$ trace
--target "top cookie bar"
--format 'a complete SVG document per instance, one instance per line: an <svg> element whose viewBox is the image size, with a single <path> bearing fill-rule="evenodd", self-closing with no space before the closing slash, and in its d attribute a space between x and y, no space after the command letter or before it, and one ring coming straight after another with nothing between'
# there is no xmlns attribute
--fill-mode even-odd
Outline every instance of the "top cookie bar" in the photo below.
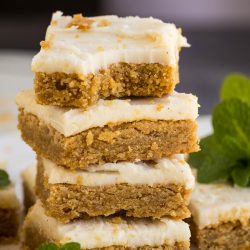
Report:
<svg viewBox="0 0 250 250"><path fill-rule="evenodd" d="M132 96L154 96L159 97L172 91L179 80L178 65L180 48L189 46L185 38L181 34L181 30L176 28L175 24L169 24L153 18L128 17L122 18L115 16L84 17L80 14L69 16L63 16L61 12L57 12L52 15L52 20L47 30L45 41L41 42L41 50L32 60L32 69L35 74L35 89L37 100L40 104L49 104L61 106L68 106L85 108L96 103L100 99L108 99Z"/></svg>

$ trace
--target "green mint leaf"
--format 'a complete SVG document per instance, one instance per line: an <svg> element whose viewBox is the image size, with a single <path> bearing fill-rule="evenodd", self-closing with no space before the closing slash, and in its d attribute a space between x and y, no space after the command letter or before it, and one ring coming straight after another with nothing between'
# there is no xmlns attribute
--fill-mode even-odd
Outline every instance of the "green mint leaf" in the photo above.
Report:
<svg viewBox="0 0 250 250"><path fill-rule="evenodd" d="M67 243L60 247L59 250L80 250L81 248L80 244L75 242L69 242L71 243Z"/></svg>
<svg viewBox="0 0 250 250"><path fill-rule="evenodd" d="M0 169L0 188L3 187L7 186L11 183L9 177L8 173L6 171L2 169Z"/></svg>
<svg viewBox="0 0 250 250"><path fill-rule="evenodd" d="M250 164L246 165L238 163L239 164L235 165L232 171L232 175L231 173L234 182L238 185L242 187L246 187L248 184L250 180Z"/></svg>
<svg viewBox="0 0 250 250"><path fill-rule="evenodd" d="M188 163L193 167L198 168L197 178L199 182L204 183L208 183L213 182L219 179L226 179L230 177L231 167L234 161L223 152L223 148L213 135L211 135L202 139L200 145L201 151L191 154Z"/></svg>
<svg viewBox="0 0 250 250"><path fill-rule="evenodd" d="M214 153L212 153L205 158L202 165L201 166L198 170L197 178L199 182L204 183L210 183L218 180L225 179L223 180L229 179L232 168L232 163L231 159L224 155L220 154L218 154L218 151L214 151Z"/></svg>
<svg viewBox="0 0 250 250"><path fill-rule="evenodd" d="M58 247L53 243L45 243L41 244L38 248L35 249L38 250L58 250Z"/></svg>
<svg viewBox="0 0 250 250"><path fill-rule="evenodd" d="M233 74L231 75L230 75L224 79L220 94L222 100L230 99L233 98L237 98L248 103L250 103L250 79L247 77L241 74Z"/></svg>
<svg viewBox="0 0 250 250"><path fill-rule="evenodd" d="M209 153L209 149L210 150L213 148L209 145L213 144L213 135L212 137L211 135L201 139L200 144L200 148L201 150L197 152L193 153L190 154L188 159L188 163L194 168L199 169L199 168L202 164L204 160Z"/></svg>
<svg viewBox="0 0 250 250"><path fill-rule="evenodd" d="M226 137L234 138L234 145L239 151L243 151L245 156L250 157L250 105L244 102L239 99L229 99L222 102L216 106L213 112L213 120L214 134L217 141L223 143ZM235 154L234 158L237 158L237 151L233 154ZM227 147L229 145L222 145Z"/></svg>

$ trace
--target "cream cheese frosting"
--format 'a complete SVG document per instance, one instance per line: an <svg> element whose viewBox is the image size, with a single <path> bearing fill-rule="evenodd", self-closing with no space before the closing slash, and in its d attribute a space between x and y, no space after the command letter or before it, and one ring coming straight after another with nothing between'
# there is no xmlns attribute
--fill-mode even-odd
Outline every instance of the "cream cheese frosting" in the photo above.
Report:
<svg viewBox="0 0 250 250"><path fill-rule="evenodd" d="M87 186L112 185L121 183L154 185L155 184L175 184L184 186L187 189L192 189L194 186L194 177L189 166L184 159L184 155L181 154L175 155L170 158L163 158L153 163L138 162L134 163L128 162L112 163L108 163L101 165L91 166L86 170L80 170L72 171L59 166L47 159L43 158L44 173L49 184L56 184L60 183L71 184L75 184Z"/></svg>
<svg viewBox="0 0 250 250"><path fill-rule="evenodd" d="M165 244L173 245L177 242L189 242L190 235L190 231L188 226L185 222L181 221L164 218L152 220L148 219L133 219L129 218L116 220L108 217L94 217L90 219L80 220L68 223L69 224L62 224L53 218L46 215L40 201L37 202L26 218L25 227L29 225L29 223L36 227L38 227L40 231L44 232L46 237L53 239L56 243L63 244L70 242L77 242L81 245L81 249L86 249L99 248L117 245L118 246L134 247L145 246L159 246Z"/></svg>
<svg viewBox="0 0 250 250"><path fill-rule="evenodd" d="M100 100L94 105L85 110L77 108L74 109L58 107L49 105L41 105L36 102L35 95L33 90L27 90L19 93L16 98L16 102L19 108L23 108L25 112L36 115L38 118L54 128L66 137L71 136L94 127L102 127L110 123L114 123L131 122L141 120L151 120L155 121L160 120L195 120L198 115L198 108L197 97L190 94L179 93L175 92L167 96L160 98L141 98L130 100L114 99L116 100Z"/></svg>
<svg viewBox="0 0 250 250"><path fill-rule="evenodd" d="M228 184L221 183L219 184L201 184L197 183L193 192L191 196L190 207L193 219L197 226L201 229L206 227L215 226L225 222L234 222L238 220L244 225L249 222L250 216L250 188L242 188L235 186L231 186Z"/></svg>
<svg viewBox="0 0 250 250"><path fill-rule="evenodd" d="M42 72L49 73L58 72L82 74L95 73L101 69L105 69L111 64L120 62L131 63L157 63L177 67L180 47L189 47L185 37L182 36L180 30L173 24L165 23L158 19L152 18L128 17L122 18L115 16L102 16L87 18L83 18L82 22L90 22L89 28L83 29L79 29L78 25L69 27L69 24L75 19L70 16L64 16L58 11L53 14L51 22L46 33L46 38L47 46L41 48L40 52L33 58L32 65L33 72Z"/></svg>

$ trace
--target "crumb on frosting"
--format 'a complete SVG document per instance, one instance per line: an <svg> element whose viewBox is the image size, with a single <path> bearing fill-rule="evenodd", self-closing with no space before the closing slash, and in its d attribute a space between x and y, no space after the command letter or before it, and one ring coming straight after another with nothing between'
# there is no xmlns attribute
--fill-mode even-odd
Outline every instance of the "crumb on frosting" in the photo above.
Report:
<svg viewBox="0 0 250 250"><path fill-rule="evenodd" d="M95 21L91 19L86 17L82 16L82 14L75 14L72 19L68 24L67 27L69 28L74 26L78 27L76 28L82 31L86 31L90 29L92 24Z"/></svg>
<svg viewBox="0 0 250 250"><path fill-rule="evenodd" d="M58 24L58 21L56 20L52 20L51 23L52 26L54 26Z"/></svg>
<svg viewBox="0 0 250 250"><path fill-rule="evenodd" d="M102 46L98 46L96 50L100 52L104 51L105 50Z"/></svg>
<svg viewBox="0 0 250 250"><path fill-rule="evenodd" d="M105 27L110 25L111 23L111 22L105 19L102 19L98 24L99 27Z"/></svg>
<svg viewBox="0 0 250 250"><path fill-rule="evenodd" d="M44 49L49 49L51 47L51 43L48 41L41 41L40 44L41 48Z"/></svg>

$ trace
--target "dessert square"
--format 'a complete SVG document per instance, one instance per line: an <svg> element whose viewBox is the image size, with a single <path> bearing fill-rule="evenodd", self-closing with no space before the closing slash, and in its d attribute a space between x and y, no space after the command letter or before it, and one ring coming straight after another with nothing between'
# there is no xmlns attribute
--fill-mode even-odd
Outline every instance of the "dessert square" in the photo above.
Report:
<svg viewBox="0 0 250 250"><path fill-rule="evenodd" d="M195 120L198 115L198 109L197 98L190 94L184 94L175 92L170 95L160 98L147 98L128 100L101 100L95 105L86 110L65 108L47 105L41 105L36 102L34 92L28 90L18 94L16 100L19 110L19 127L24 141L30 145L36 153L60 165L73 169L78 168L83 169L92 164L101 164L109 162L128 161L132 162L140 160L155 160L175 154L194 152L198 150L197 125Z"/></svg>
<svg viewBox="0 0 250 250"><path fill-rule="evenodd" d="M35 90L37 100L40 104L88 108L100 99L113 99L131 96L155 96L159 97L172 92L179 79L178 64L180 48L189 46L186 40L181 34L181 30L176 28L174 24L169 24L153 18L128 17L122 18L115 16L84 17L80 14L72 16L63 16L60 11L53 14L51 22L47 30L45 41L41 42L41 50L34 58L32 62L32 69L35 74Z"/></svg>
<svg viewBox="0 0 250 250"><path fill-rule="evenodd" d="M67 224L63 224L56 220L55 218L47 216L44 209L38 199L34 207L29 212L24 224L24 244L28 250L34 249L42 243L45 242L53 242L58 245L62 245L68 242L76 242L80 244L82 250L89 249L125 249L129 250L136 249L154 249L183 250L189 249L189 243L190 233L188 225L184 221L172 220L166 218L156 219L138 219L122 217L97 217L81 220L74 221Z"/></svg>
<svg viewBox="0 0 250 250"><path fill-rule="evenodd" d="M26 213L30 207L35 204L36 199L35 188L36 176L37 170L36 166L31 166L23 170L21 174L23 187L24 201L24 206Z"/></svg>
<svg viewBox="0 0 250 250"><path fill-rule="evenodd" d="M184 159L184 155L175 155L168 159L164 158L155 162L143 162L131 163L127 162L115 163L107 163L103 165L90 166L85 170L78 170L74 171L58 166L54 163L44 158L39 158L38 162L37 189L38 196L42 201L47 213L63 223L88 216L110 215L118 213L140 218L147 217L159 218L165 216L174 219L183 219L189 217L190 213L187 207L189 202L190 194L194 185L194 177L189 166Z"/></svg>
<svg viewBox="0 0 250 250"><path fill-rule="evenodd" d="M20 214L20 204L17 198L15 190L15 184L11 183L5 186L0 186L0 244L7 244L18 241L19 220ZM0 169L2 170L2 166Z"/></svg>
<svg viewBox="0 0 250 250"><path fill-rule="evenodd" d="M203 250L212 249L229 250L246 249L250 248L250 188L242 188L223 183L217 184L198 184L197 182L190 203L190 208L192 215L191 225L192 239L197 245L199 249Z"/></svg>

